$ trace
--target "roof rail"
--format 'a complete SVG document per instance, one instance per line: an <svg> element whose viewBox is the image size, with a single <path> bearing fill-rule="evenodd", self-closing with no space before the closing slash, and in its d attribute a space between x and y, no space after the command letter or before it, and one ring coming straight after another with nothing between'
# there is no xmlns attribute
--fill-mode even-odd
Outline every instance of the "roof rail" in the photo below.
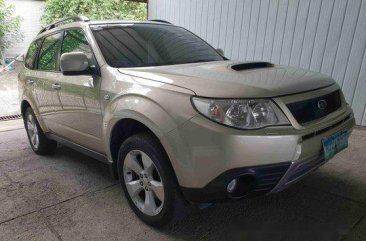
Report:
<svg viewBox="0 0 366 241"><path fill-rule="evenodd" d="M155 19L151 19L153 20L148 20L151 21L163 23L170 24L172 25L173 24L165 20Z"/></svg>
<svg viewBox="0 0 366 241"><path fill-rule="evenodd" d="M60 20L51 24L46 26L47 27L42 28L38 34L40 34L44 32L54 28L62 25L65 24L72 22L88 22L90 21L89 18L88 18L84 16L71 16L73 17L68 17Z"/></svg>

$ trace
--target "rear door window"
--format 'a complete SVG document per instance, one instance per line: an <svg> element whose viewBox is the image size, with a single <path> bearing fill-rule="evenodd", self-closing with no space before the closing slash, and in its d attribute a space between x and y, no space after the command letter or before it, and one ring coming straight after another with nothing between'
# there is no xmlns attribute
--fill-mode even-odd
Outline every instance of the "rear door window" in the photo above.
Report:
<svg viewBox="0 0 366 241"><path fill-rule="evenodd" d="M51 35L46 37L43 42L39 55L38 62L38 68L39 70L52 71L59 71L59 60L58 62L61 45L63 33L56 33L58 34Z"/></svg>
<svg viewBox="0 0 366 241"><path fill-rule="evenodd" d="M37 57L38 53L42 43L42 39L39 39L35 41L31 43L31 44L26 55L25 62L25 67L29 68L30 69L34 69L35 67L36 61L35 61Z"/></svg>

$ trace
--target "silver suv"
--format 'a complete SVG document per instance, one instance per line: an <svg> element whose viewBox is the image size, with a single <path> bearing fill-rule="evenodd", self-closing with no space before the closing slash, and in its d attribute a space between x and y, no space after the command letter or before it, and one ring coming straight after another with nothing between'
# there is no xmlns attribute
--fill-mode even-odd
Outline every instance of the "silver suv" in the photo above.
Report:
<svg viewBox="0 0 366 241"><path fill-rule="evenodd" d="M59 143L72 147L109 165L112 176L119 178L131 208L146 223L158 226L183 216L193 203L209 203L279 192L323 164L348 145L348 137L355 124L353 113L336 82L327 76L310 71L263 62L246 62L230 61L200 38L183 28L159 20L140 22L116 21L90 21L84 17L72 17L45 27L31 44L25 59L25 67L19 75L19 84L21 111L31 146L36 153L42 155L54 152Z"/></svg>

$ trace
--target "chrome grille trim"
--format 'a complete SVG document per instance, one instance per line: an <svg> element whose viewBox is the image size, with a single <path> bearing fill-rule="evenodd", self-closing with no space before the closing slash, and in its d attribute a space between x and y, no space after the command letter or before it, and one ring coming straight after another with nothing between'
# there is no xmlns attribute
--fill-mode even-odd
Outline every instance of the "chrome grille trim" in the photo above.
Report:
<svg viewBox="0 0 366 241"><path fill-rule="evenodd" d="M350 119L352 115L350 114L345 118L327 127L311 133L303 136L302 139L304 141L311 138L321 134L330 130L337 127L338 126L344 123Z"/></svg>

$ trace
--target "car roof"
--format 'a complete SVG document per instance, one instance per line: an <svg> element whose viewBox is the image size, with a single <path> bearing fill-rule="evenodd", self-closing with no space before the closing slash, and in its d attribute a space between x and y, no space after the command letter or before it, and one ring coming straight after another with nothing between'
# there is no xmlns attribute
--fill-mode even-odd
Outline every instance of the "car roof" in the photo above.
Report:
<svg viewBox="0 0 366 241"><path fill-rule="evenodd" d="M168 21L158 19L152 20L141 21L129 20L96 20L90 21L90 19L84 16L71 16L50 24L41 29L36 38L37 39L48 34L68 28L77 27L83 27L91 25L97 25L120 24L152 24L171 25L171 23L167 22Z"/></svg>
<svg viewBox="0 0 366 241"><path fill-rule="evenodd" d="M159 20L148 20L144 21L126 20L94 20L89 22L89 25L109 24L142 24L140 23L149 24L156 24L171 25L171 24L166 22L162 22Z"/></svg>
<svg viewBox="0 0 366 241"><path fill-rule="evenodd" d="M79 21L75 21L58 25L56 25L60 22L64 21L64 20L51 24L43 28L36 37L35 39L38 39L50 34L56 32L60 31L64 29L79 27L83 28L92 25L98 25L119 24L144 24L165 25L172 25L172 24L166 21L162 20L147 20L143 21L129 20L93 20L91 21L87 19L80 19ZM79 17L74 17L77 18Z"/></svg>

